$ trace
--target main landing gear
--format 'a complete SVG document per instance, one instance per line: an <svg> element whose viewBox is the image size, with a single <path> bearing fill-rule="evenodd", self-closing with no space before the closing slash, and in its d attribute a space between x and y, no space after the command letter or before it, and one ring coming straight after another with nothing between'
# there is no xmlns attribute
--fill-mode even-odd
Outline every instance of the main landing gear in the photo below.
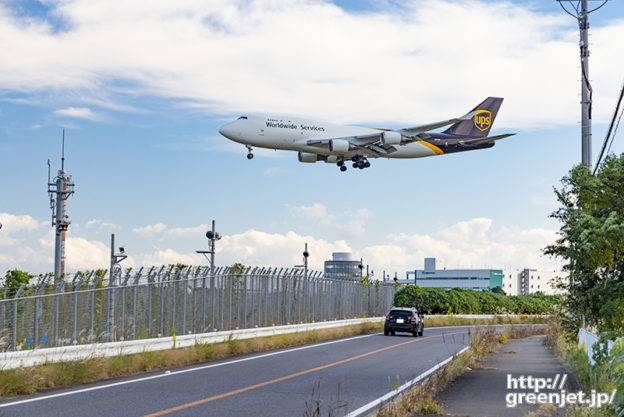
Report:
<svg viewBox="0 0 624 417"><path fill-rule="evenodd" d="M352 167L362 169L370 167L370 163L367 159L366 157L357 155L351 158L352 163L353 161ZM346 171L347 167L344 160L338 160L337 164L342 172Z"/></svg>
<svg viewBox="0 0 624 417"><path fill-rule="evenodd" d="M245 145L248 150L247 159L252 160L254 156L252 152L253 150L250 145Z"/></svg>

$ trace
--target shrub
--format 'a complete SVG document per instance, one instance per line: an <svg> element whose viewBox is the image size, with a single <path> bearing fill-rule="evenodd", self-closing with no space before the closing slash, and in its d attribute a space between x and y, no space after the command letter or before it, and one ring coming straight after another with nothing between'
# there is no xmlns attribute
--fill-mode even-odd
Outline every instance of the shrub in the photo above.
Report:
<svg viewBox="0 0 624 417"><path fill-rule="evenodd" d="M394 305L398 307L415 307L423 314L445 314L450 311L459 314L490 314L505 313L528 314L542 314L551 312L554 306L560 302L560 296L533 295L525 296L511 296L483 291L479 291L456 288L449 290L437 288L424 288L413 285L408 285L396 293L394 299Z"/></svg>

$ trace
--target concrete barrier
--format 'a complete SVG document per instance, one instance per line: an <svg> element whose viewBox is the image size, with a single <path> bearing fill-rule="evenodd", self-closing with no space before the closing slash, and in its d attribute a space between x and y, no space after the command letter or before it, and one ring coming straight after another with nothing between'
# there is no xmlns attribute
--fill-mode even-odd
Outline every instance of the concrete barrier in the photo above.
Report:
<svg viewBox="0 0 624 417"><path fill-rule="evenodd" d="M366 323L379 323L385 319L382 317L353 319L289 325L216 332L147 339L84 345L78 345L0 353L0 369L11 369L32 366L48 362L55 362L83 360L95 357L107 357L121 355L126 355L148 351L155 351L176 348L186 348L198 344L208 344L219 343L231 340L239 340L293 333L331 328Z"/></svg>

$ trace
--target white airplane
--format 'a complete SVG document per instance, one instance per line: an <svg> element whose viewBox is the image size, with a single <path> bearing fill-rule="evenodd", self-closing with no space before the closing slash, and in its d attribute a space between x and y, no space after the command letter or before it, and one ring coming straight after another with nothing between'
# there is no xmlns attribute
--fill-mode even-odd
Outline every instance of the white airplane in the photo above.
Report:
<svg viewBox="0 0 624 417"><path fill-rule="evenodd" d="M495 141L515 134L505 134L487 137L503 99L494 97L489 97L464 116L431 124L395 130L338 125L325 122L282 116L241 116L236 120L221 127L218 131L228 139L245 145L248 150L247 159L253 159L253 147L298 151L299 162L313 163L319 161L337 164L342 172L347 170L346 162L351 161L354 168L364 169L370 166L369 158L417 158L494 147ZM427 133L430 131L451 125L442 133Z"/></svg>

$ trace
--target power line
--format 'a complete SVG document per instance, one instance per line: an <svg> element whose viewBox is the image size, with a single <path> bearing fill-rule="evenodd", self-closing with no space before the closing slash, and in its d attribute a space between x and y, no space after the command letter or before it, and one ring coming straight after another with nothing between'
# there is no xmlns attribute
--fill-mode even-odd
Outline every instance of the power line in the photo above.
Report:
<svg viewBox="0 0 624 417"><path fill-rule="evenodd" d="M623 84L612 119L610 124L605 138L603 144L600 155L596 163L593 173L595 175L603 157L608 144L609 144L609 150L607 152L607 156L609 152L614 139L622 114L620 111L621 104L624 96L624 84ZM615 126L615 130L613 131L613 128L617 118L617 123ZM612 131L614 132L614 136L611 136ZM612 141L609 143L610 136ZM618 119L618 112L620 115ZM624 110L624 107L621 109Z"/></svg>

